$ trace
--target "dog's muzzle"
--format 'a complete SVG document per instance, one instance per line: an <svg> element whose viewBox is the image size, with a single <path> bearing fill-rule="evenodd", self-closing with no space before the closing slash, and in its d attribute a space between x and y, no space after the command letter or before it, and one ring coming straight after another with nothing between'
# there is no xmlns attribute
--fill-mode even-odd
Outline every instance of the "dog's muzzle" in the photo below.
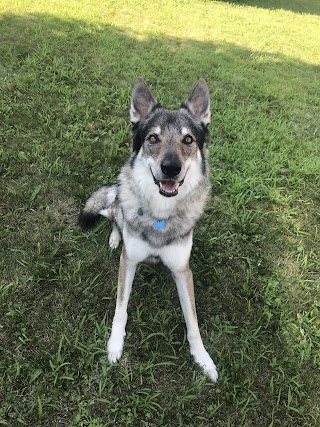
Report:
<svg viewBox="0 0 320 427"><path fill-rule="evenodd" d="M183 185L185 177L180 181L171 179L167 179L161 180L156 179L151 169L150 169L154 182L159 188L159 193L164 196L168 197L172 197L177 195L178 194L178 190L181 185Z"/></svg>

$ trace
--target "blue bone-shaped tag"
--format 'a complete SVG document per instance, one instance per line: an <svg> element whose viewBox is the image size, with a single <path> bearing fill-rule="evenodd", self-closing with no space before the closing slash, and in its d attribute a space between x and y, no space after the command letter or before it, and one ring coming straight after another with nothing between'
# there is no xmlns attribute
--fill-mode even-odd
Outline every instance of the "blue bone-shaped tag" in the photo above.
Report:
<svg viewBox="0 0 320 427"><path fill-rule="evenodd" d="M164 229L166 226L166 221L160 220L162 221L155 221L153 224L153 228L156 229Z"/></svg>

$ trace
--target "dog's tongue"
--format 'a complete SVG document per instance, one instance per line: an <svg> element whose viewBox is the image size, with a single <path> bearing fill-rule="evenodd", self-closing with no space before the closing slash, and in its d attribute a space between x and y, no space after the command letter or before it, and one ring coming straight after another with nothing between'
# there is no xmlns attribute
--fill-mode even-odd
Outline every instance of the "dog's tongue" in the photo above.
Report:
<svg viewBox="0 0 320 427"><path fill-rule="evenodd" d="M161 182L162 186L162 190L163 190L168 193L173 192L175 191L176 187L176 182L174 181L163 181Z"/></svg>

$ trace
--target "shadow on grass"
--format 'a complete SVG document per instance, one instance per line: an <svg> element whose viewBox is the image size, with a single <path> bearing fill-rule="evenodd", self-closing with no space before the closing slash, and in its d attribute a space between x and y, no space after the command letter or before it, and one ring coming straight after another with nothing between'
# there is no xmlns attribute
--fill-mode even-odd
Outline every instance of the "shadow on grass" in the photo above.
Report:
<svg viewBox="0 0 320 427"><path fill-rule="evenodd" d="M319 15L320 13L320 4L318 0L309 0L305 1L297 0L232 0L229 1L225 0L219 0L221 1L233 4L239 5L250 6L259 8L263 8L272 10L281 9L297 13Z"/></svg>
<svg viewBox="0 0 320 427"><path fill-rule="evenodd" d="M94 352L84 363L79 348L56 358L57 364L66 363L66 373L54 377L48 366L64 334L72 344L81 334L85 343L94 337L91 324L80 334L85 316L99 320L114 310L114 299L110 296L115 286L118 254L105 256L96 246L104 243L105 235L98 233L88 238L79 234L72 225L73 218L61 206L74 212L86 193L106 178L115 177L129 150L124 140L128 130L128 107L132 85L138 76L143 76L164 105L176 108L199 77L206 78L212 93L213 133L212 159L214 192L227 198L224 176L244 170L246 183L258 172L256 191L272 178L282 185L281 176L286 160L280 150L288 134L278 126L279 116L284 124L290 121L290 100L314 91L314 67L280 55L251 51L228 44L218 44L153 36L143 41L114 26L97 27L81 21L59 19L43 15L5 16L1 20L0 70L4 107L1 112L5 157L3 187L7 189L3 198L6 226L2 261L7 279L17 279L7 296L3 319L8 332L3 339L5 355L2 361L11 377L7 384L13 387L9 394L8 418L32 420L39 415L38 390L33 385L36 374L48 381L39 388L42 401L41 411L59 412L60 395L76 396L80 387L83 399L89 401L97 393L90 375L95 375ZM288 426L299 417L299 395L295 394L289 410L286 405L289 386L280 374L273 378L282 394L270 394L270 357L288 357L286 344L275 338L281 315L276 306L271 323L257 326L277 295L270 294L266 304L264 289L269 278L273 276L273 266L264 255L263 236L229 220L221 205L214 214L209 210L196 234L193 262L196 280L199 284L197 299L200 323L207 325L208 333L203 336L222 372L221 386L227 399L219 404L219 396L211 389L206 396L187 398L180 395L190 381L194 365L184 367L188 349L173 340L173 358L177 356L182 367L175 383L176 367L161 371L166 377L157 386L165 396L161 402L164 407L161 425L178 425L180 421L189 417L184 406L186 401L193 416L214 421L216 426L225 426L227 419L236 426L245 419L247 425L271 425L271 413ZM135 307L144 302L144 334L155 331L165 322L172 331L180 321L179 336L183 335L183 325L175 292L157 279L154 287L147 287L143 273L139 273L131 304L132 330L138 318ZM241 145L241 163L230 154L240 137L236 123L266 127L274 135L273 146L266 138L254 151L250 145ZM127 385L113 375L109 387L110 391L117 384L118 399L127 399ZM117 409L117 403L110 400L107 413L113 414L118 410L129 417L131 409L128 403ZM128 342L130 357L138 359L133 339L142 339L133 331ZM135 378L136 386L154 387L154 377ZM275 176L269 174L268 154L280 151L281 155L274 160ZM75 399L64 398L63 413L75 409ZM107 417L104 402L94 405L97 416ZM171 351L158 339L159 354ZM161 324L161 315L157 314L159 306L166 310L166 318ZM272 223L260 232L273 236ZM144 417L143 407L136 407L137 419ZM232 147L221 154L220 143ZM250 171L249 161L262 167ZM290 369L294 370L299 361L292 358ZM256 201L266 195L252 192ZM217 407L208 404L208 399L218 401ZM22 374L16 375L17 366L22 366ZM296 393L293 381L290 393ZM59 425L69 425L64 418ZM284 365L279 368L280 373L287 369Z"/></svg>

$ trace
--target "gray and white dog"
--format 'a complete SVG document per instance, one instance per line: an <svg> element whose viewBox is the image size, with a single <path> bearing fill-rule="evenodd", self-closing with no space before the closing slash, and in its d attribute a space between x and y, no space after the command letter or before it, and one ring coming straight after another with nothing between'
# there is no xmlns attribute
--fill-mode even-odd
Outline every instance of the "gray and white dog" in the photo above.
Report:
<svg viewBox="0 0 320 427"><path fill-rule="evenodd" d="M140 79L134 86L131 103L130 114L132 125L132 155L122 169L116 184L103 186L91 195L79 217L79 224L84 228L91 228L103 215L113 221L113 226L109 241L111 247L115 249L123 238L123 247L120 259L116 307L110 336L107 347L109 362L119 361L123 351L128 303L137 264L144 261L149 262L162 261L171 271L175 280L187 328L187 335L191 352L196 362L212 380L216 381L218 376L216 367L204 346L200 334L197 319L194 293L193 276L189 266L189 260L192 247L194 226L203 212L209 189L209 170L207 158L207 145L209 141L210 101L207 83L203 80L199 80L187 99L178 110L171 111L163 108L155 99L144 81Z"/></svg>

